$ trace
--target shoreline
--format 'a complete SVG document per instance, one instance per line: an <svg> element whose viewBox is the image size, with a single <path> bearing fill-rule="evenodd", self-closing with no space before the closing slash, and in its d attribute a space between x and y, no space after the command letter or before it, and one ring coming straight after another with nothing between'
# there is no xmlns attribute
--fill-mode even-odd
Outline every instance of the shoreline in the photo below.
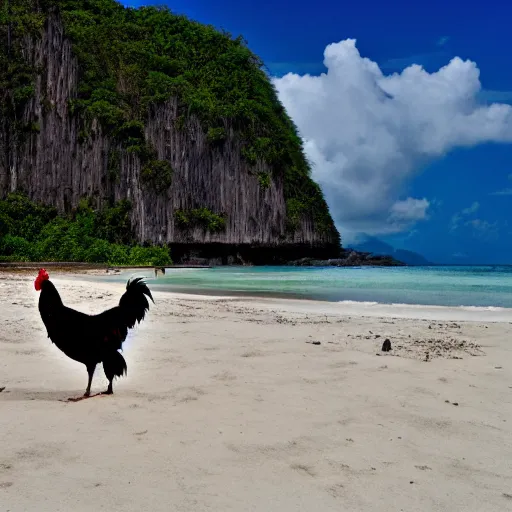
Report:
<svg viewBox="0 0 512 512"><path fill-rule="evenodd" d="M194 289L184 286L164 289L168 284L159 283L157 278L156 283L158 287L154 289L155 293L169 294L179 297L198 298L204 300L227 300L245 302L262 305L282 306L285 310L303 312L312 311L321 313L326 312L343 315L412 319L450 321L460 321L512 323L512 308L497 306L463 305L452 306L448 305L397 303L374 302L350 300L331 300L319 298L313 298L297 293L258 292L210 289ZM94 279L101 276L94 275L93 280L97 282L108 282L108 277L104 276L100 279ZM129 277L126 272L115 274L116 278ZM153 278L148 277L148 283Z"/></svg>
<svg viewBox="0 0 512 512"><path fill-rule="evenodd" d="M512 308L489 306L447 306L416 304L388 303L357 301L331 301L292 296L288 294L256 293L213 290L171 290L153 286L152 293L155 298L170 298L174 300L204 301L215 303L230 302L244 304L267 309L275 308L292 313L306 313L366 318L388 318L418 320L505 323L512 323ZM108 289L114 287L121 293L125 286L125 279L136 274L138 269L134 267L135 272L126 277L121 272L108 275L99 274L94 270L74 271L70 269L61 272L55 270L53 278L56 284L60 282L77 285L81 283L93 284L102 289ZM34 271L13 272L13 275L21 275L32 276ZM0 279L10 279L9 272L0 270ZM147 277L146 279L151 289L151 283L155 278ZM116 281L110 280L109 277L115 277Z"/></svg>

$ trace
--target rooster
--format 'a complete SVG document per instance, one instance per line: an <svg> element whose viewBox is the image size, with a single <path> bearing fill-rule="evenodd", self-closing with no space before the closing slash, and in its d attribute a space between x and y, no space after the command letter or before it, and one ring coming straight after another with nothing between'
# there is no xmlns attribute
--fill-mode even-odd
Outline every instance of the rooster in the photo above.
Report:
<svg viewBox="0 0 512 512"><path fill-rule="evenodd" d="M36 290L41 292L38 305L40 314L47 331L48 336L55 345L70 358L85 365L88 373L88 384L83 397L69 400L75 401L90 397L92 380L97 364L102 362L105 374L109 382L107 390L103 394L113 394L113 379L127 374L127 366L123 357L119 352L127 336L128 331L143 320L149 308L148 296L154 304L150 290L141 277L128 281L125 292L120 299L119 305L96 315L88 315L65 306L55 286L49 279L46 269L41 269L34 283Z"/></svg>

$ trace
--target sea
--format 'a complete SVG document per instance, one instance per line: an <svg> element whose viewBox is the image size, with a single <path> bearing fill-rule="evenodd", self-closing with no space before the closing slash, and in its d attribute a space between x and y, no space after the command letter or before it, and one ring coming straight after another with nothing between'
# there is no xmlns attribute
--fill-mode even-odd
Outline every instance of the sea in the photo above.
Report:
<svg viewBox="0 0 512 512"><path fill-rule="evenodd" d="M277 297L344 303L441 306L491 309L498 308L512 308L512 266L489 265L485 266L434 266L412 267L309 267L258 266L254 267L221 267L201 269L168 268L164 276L160 272L155 280L153 271L124 271L114 279L124 280L128 275L145 275L151 279L151 288L156 290L207 295L226 296Z"/></svg>

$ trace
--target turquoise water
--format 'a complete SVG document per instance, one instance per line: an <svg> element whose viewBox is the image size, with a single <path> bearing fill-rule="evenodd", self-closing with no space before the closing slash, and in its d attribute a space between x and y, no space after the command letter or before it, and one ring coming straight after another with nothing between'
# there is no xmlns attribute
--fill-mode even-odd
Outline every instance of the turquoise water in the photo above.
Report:
<svg viewBox="0 0 512 512"><path fill-rule="evenodd" d="M512 307L512 266L437 267L347 268L247 267L221 267L210 269L167 269L165 277L160 274L157 279L150 282L154 290L231 295L279 296L331 301L348 301L449 306Z"/></svg>

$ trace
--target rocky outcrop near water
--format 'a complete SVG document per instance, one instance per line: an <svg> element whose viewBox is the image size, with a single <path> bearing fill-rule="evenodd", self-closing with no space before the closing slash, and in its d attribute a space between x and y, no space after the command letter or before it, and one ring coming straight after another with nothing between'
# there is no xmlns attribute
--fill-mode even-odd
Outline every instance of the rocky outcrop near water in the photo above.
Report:
<svg viewBox="0 0 512 512"><path fill-rule="evenodd" d="M325 267L325 266L340 267L369 266L405 266L405 263L402 262L395 259L390 256L381 255L373 255L369 253L353 251L342 251L341 257L323 260L306 257L288 262L288 265L293 266L302 266Z"/></svg>

